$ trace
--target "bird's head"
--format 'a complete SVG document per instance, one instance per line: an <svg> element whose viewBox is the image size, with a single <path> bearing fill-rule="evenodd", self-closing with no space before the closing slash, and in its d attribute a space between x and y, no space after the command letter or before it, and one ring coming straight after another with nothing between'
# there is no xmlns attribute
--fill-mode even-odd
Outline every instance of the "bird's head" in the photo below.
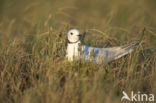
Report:
<svg viewBox="0 0 156 103"><path fill-rule="evenodd" d="M81 37L80 32L80 31L76 29L72 29L68 31L67 37L69 42L74 43L78 42L80 39L80 35Z"/></svg>

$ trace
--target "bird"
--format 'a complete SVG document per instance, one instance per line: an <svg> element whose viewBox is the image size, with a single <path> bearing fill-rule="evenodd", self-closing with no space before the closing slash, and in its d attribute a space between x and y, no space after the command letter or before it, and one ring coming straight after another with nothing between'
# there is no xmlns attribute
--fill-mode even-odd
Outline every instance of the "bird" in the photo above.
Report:
<svg viewBox="0 0 156 103"><path fill-rule="evenodd" d="M68 31L67 36L67 42L66 57L68 60L69 61L80 60L84 61L91 62L99 64L108 63L112 61L120 58L130 53L135 50L135 49L139 44L139 42L137 42L134 44L128 44L120 46L114 47L102 48L89 46L82 44L81 39L80 41L80 36L82 36L82 35L78 29L72 29Z"/></svg>

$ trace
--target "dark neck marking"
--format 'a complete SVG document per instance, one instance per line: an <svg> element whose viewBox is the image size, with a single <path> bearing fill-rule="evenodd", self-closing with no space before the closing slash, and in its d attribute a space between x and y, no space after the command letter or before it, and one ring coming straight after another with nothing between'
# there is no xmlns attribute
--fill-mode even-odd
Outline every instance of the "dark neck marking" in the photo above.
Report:
<svg viewBox="0 0 156 103"><path fill-rule="evenodd" d="M80 40L78 40L75 42L70 42L68 39L67 43L72 44L76 43Z"/></svg>

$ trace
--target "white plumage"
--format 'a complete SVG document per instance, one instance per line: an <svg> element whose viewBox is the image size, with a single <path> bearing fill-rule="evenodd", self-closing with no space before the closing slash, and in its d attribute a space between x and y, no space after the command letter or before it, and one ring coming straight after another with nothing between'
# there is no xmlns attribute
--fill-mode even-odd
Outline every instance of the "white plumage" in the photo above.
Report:
<svg viewBox="0 0 156 103"><path fill-rule="evenodd" d="M84 61L92 62L100 64L103 63L107 63L113 60L115 60L127 54L132 52L134 49L135 48L137 47L139 43L138 42L135 44L131 45L127 45L116 47L106 48L90 47L92 46L81 45L81 42L79 38L80 34L80 32L76 29L71 29L68 33L68 42L67 46L66 57L67 57L69 61L73 61L75 59L80 59Z"/></svg>

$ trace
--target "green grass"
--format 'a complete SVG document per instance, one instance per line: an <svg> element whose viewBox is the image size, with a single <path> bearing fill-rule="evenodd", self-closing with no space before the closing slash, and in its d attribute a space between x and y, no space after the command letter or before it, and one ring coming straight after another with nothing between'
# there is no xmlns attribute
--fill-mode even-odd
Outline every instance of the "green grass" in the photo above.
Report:
<svg viewBox="0 0 156 103"><path fill-rule="evenodd" d="M156 38L155 0L118 0L120 1L112 0L106 0L102 1L98 0L81 0L77 1L67 0L62 1L54 0L53 1L47 0L36 0L32 1L28 0L26 1L16 0L14 1L4 0L0 2L0 103L120 103L123 90L130 94L131 91L145 93L152 93L156 95L156 56L155 52ZM65 46L67 31L71 28L76 28L80 29L81 33L86 32L86 35L83 42L87 45L103 47L108 47L117 46L136 41L142 39L141 43L135 52L105 65L100 65L83 62L68 62L65 57L66 49L66 44ZM143 35L143 30L145 27L144 36ZM128 103L128 101L124 101L123 103Z"/></svg>

